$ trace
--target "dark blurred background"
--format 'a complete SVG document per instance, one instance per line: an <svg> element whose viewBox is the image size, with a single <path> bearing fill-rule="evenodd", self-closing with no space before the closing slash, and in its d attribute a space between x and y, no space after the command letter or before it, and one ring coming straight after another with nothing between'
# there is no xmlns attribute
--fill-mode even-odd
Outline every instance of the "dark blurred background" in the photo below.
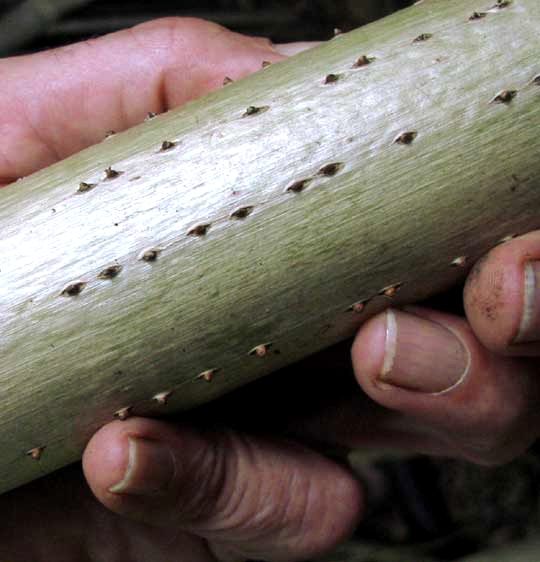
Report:
<svg viewBox="0 0 540 562"><path fill-rule="evenodd" d="M347 31L413 3L412 0L173 0L155 0L151 2L143 0L5 0L0 0L0 57L36 51L97 36L162 16L194 16L214 21L236 31L248 34L268 36L276 42L286 42L300 40L323 40L332 37L335 28Z"/></svg>

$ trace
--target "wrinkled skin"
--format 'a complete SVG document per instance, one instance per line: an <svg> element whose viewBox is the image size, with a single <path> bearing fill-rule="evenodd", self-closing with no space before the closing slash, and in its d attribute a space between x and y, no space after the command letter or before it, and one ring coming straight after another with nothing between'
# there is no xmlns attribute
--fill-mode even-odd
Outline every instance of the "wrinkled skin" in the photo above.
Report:
<svg viewBox="0 0 540 562"><path fill-rule="evenodd" d="M291 562L318 555L346 538L362 517L364 493L360 484L344 467L319 452L367 445L462 458L482 464L504 463L525 450L536 438L540 427L538 365L540 330L538 289L540 272L540 232L532 232L496 247L474 267L464 288L465 318L420 307L383 313L365 323L349 350L336 349L305 363L287 402L294 407L264 408L268 388L241 390L246 416L220 417L215 412L238 411L234 395L222 402L223 408L205 409L181 420L167 422L135 418L106 425L89 442L81 466L74 466L1 497L0 559L43 561L131 561L239 562L251 559ZM263 61L276 62L303 46L274 47L268 40L240 36L211 23L189 19L165 19L83 43L30 56L1 60L0 184L7 184L101 140L108 130L119 131L140 122L149 111L162 112L221 86L225 75L235 79L260 69Z"/></svg>

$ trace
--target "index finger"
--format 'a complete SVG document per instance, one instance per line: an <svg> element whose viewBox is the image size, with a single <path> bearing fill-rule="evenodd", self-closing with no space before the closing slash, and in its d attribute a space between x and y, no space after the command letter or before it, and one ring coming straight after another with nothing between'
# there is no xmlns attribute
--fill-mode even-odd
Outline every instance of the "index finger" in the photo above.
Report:
<svg viewBox="0 0 540 562"><path fill-rule="evenodd" d="M244 36L207 21L188 18L163 18L96 39L32 55L3 59L0 63L0 77L3 87L0 93L1 116L0 129L0 185L9 183L102 140L109 131L121 131L142 121L148 113L160 113L222 86L225 78L236 79L260 69L263 61L276 62L285 58L275 50L270 40Z"/></svg>

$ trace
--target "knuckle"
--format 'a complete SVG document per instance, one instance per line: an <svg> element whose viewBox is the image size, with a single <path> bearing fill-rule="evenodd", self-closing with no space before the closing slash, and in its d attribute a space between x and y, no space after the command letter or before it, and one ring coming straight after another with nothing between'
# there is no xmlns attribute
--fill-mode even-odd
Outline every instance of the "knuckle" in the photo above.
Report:
<svg viewBox="0 0 540 562"><path fill-rule="evenodd" d="M222 478L214 506L216 520L222 528L233 529L245 529L258 536L264 536L283 520L290 497L285 486L277 486L275 476L268 478L273 471L271 461L269 467L265 461L265 455L258 442L246 436L228 431L220 443L223 471Z"/></svg>
<svg viewBox="0 0 540 562"><path fill-rule="evenodd" d="M249 39L253 40L256 45L263 50L269 50L267 51L273 50L274 45L270 38L262 36L256 36Z"/></svg>
<svg viewBox="0 0 540 562"><path fill-rule="evenodd" d="M190 524L202 524L212 517L216 510L216 504L221 497L226 475L226 469L224 453L217 440L210 437L200 449L190 456L189 460L183 467L182 473L187 476L177 483L173 503L178 517Z"/></svg>
<svg viewBox="0 0 540 562"><path fill-rule="evenodd" d="M155 19L136 25L131 29L144 32L153 31L168 35L172 33L180 33L190 29L197 31L214 31L224 29L221 25L201 18L191 17L169 16Z"/></svg>
<svg viewBox="0 0 540 562"><path fill-rule="evenodd" d="M180 483L175 495L175 504L181 514L182 519L192 525L212 531L221 531L247 527L249 523L256 519L258 526L263 527L271 522L275 512L265 517L264 514L274 510L269 509L268 498L264 497L258 477L259 453L255 444L248 438L229 430L221 430L205 434L206 446L190 459L185 472L195 475L195 480L187 478L184 484Z"/></svg>
<svg viewBox="0 0 540 562"><path fill-rule="evenodd" d="M133 38L136 44L143 47L148 45L155 49L166 49L185 48L186 44L198 42L203 42L211 36L219 34L227 30L219 24L198 18L187 17L169 16L142 23L127 30Z"/></svg>

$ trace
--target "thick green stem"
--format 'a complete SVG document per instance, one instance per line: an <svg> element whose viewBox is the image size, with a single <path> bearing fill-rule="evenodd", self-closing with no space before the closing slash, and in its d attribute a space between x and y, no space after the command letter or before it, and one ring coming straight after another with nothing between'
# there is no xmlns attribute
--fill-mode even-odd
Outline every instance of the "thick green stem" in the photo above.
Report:
<svg viewBox="0 0 540 562"><path fill-rule="evenodd" d="M422 299L462 279L469 265L503 238L540 226L540 87L535 79L540 72L540 7L536 0L516 0L507 6L471 5L470 0L429 0L260 72L180 109L157 117L0 191L0 304L2 312L0 386L0 490L10 489L77 459L92 432L118 415L157 415L199 404L350 336L367 317L389 305Z"/></svg>

